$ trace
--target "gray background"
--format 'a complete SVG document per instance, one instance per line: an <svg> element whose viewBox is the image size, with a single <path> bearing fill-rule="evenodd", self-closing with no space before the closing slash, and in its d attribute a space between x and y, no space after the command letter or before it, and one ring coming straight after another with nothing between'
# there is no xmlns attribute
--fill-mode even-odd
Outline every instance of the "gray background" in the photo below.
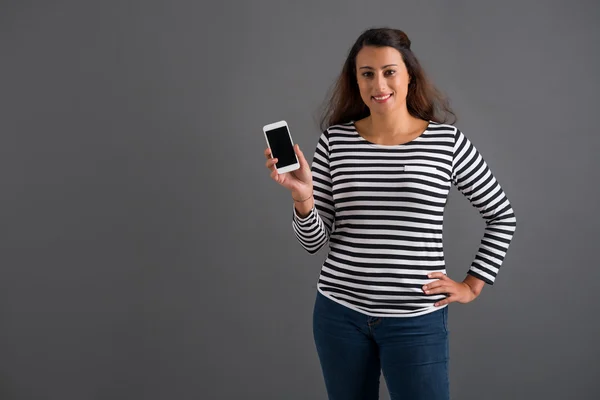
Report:
<svg viewBox="0 0 600 400"><path fill-rule="evenodd" d="M511 200L519 220L516 235L497 281L472 304L450 306L452 398L457 399L600 399L598 297L600 270L597 260L600 134L597 121L600 60L600 4L596 1L316 1L289 2L111 1L3 1L0 16L0 399L326 399L325 390L313 342L311 323L316 281L326 250L310 257L292 237L289 193L271 181L264 166L262 125L284 118L310 162L320 132L316 123L323 100L355 38L367 27L389 26L405 30L413 42L413 49L438 87L448 94L460 119L457 124L481 151ZM446 214L445 239L449 276L463 279L483 233L483 222L465 198L453 188Z"/></svg>

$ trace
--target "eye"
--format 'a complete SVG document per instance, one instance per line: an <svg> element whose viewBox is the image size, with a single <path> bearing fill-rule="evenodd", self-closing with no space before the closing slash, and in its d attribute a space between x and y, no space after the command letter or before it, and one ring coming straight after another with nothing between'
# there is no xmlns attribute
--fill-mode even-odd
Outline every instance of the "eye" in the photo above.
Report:
<svg viewBox="0 0 600 400"><path fill-rule="evenodd" d="M384 73L386 73L386 75L390 76L395 74L396 71L394 70L388 70Z"/></svg>
<svg viewBox="0 0 600 400"><path fill-rule="evenodd" d="M371 72L365 72L361 74L363 75L362 76L367 78L372 76L374 74Z"/></svg>

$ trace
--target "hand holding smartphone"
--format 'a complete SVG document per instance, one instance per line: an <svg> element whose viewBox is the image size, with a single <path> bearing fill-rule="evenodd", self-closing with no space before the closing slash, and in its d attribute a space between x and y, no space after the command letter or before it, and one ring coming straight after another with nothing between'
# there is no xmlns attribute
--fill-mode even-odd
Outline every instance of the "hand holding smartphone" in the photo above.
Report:
<svg viewBox="0 0 600 400"><path fill-rule="evenodd" d="M278 174L281 174L299 169L300 165L299 161L294 150L294 146L289 128L286 121L280 121L265 125L263 130L268 147L270 148L272 157L279 159L275 166Z"/></svg>
<svg viewBox="0 0 600 400"><path fill-rule="evenodd" d="M307 216L314 204L313 197L313 185L311 169L298 145L293 144L287 123L284 120L270 124L264 125L263 130L268 147L265 151L266 162L266 166L271 172L271 178L276 182L291 191L292 199L294 200L296 211L302 216Z"/></svg>

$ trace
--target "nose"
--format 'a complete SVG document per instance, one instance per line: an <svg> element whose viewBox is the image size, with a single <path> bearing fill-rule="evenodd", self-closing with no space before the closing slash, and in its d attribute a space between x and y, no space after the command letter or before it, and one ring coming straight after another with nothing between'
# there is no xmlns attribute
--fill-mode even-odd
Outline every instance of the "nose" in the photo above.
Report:
<svg viewBox="0 0 600 400"><path fill-rule="evenodd" d="M384 91L387 87L387 83L385 77L382 77L384 76L378 74L375 79L374 82L375 88L379 91Z"/></svg>

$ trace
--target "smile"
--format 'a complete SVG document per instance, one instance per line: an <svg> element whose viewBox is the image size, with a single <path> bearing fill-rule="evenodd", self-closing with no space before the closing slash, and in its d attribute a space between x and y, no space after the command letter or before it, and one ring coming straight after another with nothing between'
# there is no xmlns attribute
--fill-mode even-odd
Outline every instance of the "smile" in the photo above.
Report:
<svg viewBox="0 0 600 400"><path fill-rule="evenodd" d="M392 95L393 94L387 94L389 95L379 96L372 96L373 99L377 102L384 102L388 100Z"/></svg>

